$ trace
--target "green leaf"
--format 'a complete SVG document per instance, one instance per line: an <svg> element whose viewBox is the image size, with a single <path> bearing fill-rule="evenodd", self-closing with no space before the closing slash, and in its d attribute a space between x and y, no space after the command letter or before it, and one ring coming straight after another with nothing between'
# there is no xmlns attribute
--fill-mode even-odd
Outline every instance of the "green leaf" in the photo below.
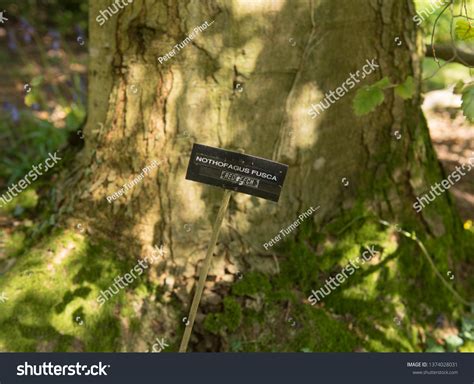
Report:
<svg viewBox="0 0 474 384"><path fill-rule="evenodd" d="M414 80L412 76L408 76L405 82L395 87L395 93L399 96L404 100L406 100L412 98L415 92Z"/></svg>
<svg viewBox="0 0 474 384"><path fill-rule="evenodd" d="M460 40L469 40L474 39L474 26L470 24L471 23L467 20L463 19L457 21L455 29L455 36Z"/></svg>
<svg viewBox="0 0 474 384"><path fill-rule="evenodd" d="M461 334L461 335L464 339L472 341L474 341L474 332L468 332L466 331Z"/></svg>
<svg viewBox="0 0 474 384"><path fill-rule="evenodd" d="M357 91L353 101L353 110L357 116L362 116L367 114L375 110L378 105L382 104L385 98L384 95L383 90L391 86L391 83L388 77L385 77L370 86L365 86Z"/></svg>
<svg viewBox="0 0 474 384"><path fill-rule="evenodd" d="M32 87L36 87L40 86L43 82L44 78L42 75L37 76L33 77L30 83Z"/></svg>
<svg viewBox="0 0 474 384"><path fill-rule="evenodd" d="M429 338L427 340L427 344L425 352L434 352L441 353L445 352L444 348L436 343L433 339Z"/></svg>
<svg viewBox="0 0 474 384"><path fill-rule="evenodd" d="M369 87L376 87L380 89L385 89L391 86L391 83L388 77L385 77L380 80Z"/></svg>
<svg viewBox="0 0 474 384"><path fill-rule="evenodd" d="M38 100L37 96L35 92L29 92L31 93L27 93L24 98L24 102L26 106L30 107L37 102L38 102Z"/></svg>
<svg viewBox="0 0 474 384"><path fill-rule="evenodd" d="M466 316L464 316L462 320L462 337L469 340L474 341L474 318Z"/></svg>
<svg viewBox="0 0 474 384"><path fill-rule="evenodd" d="M464 342L463 339L456 335L450 335L445 339L447 348L449 352L453 352L457 350L460 346L462 346Z"/></svg>
<svg viewBox="0 0 474 384"><path fill-rule="evenodd" d="M430 346L432 347L428 347L425 352L434 353L441 353L445 352L444 348L440 346Z"/></svg>
<svg viewBox="0 0 474 384"><path fill-rule="evenodd" d="M464 88L462 96L462 106L463 112L466 117L469 121L474 122L474 83L472 83Z"/></svg>
<svg viewBox="0 0 474 384"><path fill-rule="evenodd" d="M353 107L354 111L357 116L362 116L367 114L375 110L377 106L383 103L384 99L384 93L380 88L368 86L358 90L354 98L353 103Z"/></svg>
<svg viewBox="0 0 474 384"><path fill-rule="evenodd" d="M464 316L462 319L462 327L463 331L468 331L466 332L474 331L474 317Z"/></svg>

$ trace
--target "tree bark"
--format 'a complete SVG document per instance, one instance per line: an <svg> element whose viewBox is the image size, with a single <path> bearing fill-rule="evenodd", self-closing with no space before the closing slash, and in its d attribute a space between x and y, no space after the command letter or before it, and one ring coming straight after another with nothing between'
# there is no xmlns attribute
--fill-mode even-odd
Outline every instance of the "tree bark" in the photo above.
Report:
<svg viewBox="0 0 474 384"><path fill-rule="evenodd" d="M227 1L135 0L100 26L95 17L111 3L107 0L90 1L89 33L90 47L88 119L85 131L85 147L77 158L77 167L67 176L59 202L62 215L69 223L86 222L90 235L112 239L119 249L130 258L138 259L149 255L154 245L163 244L167 256L166 263L150 272L149 278L181 300L181 310L170 308L164 300L149 299L156 318L167 318L169 338L179 339L181 318L187 314L198 272L199 260L203 259L222 192L217 188L184 180L192 142L235 150L289 164L287 179L278 204L241 194L234 194L211 269L211 275L222 276L226 265L233 264L238 271L260 270L277 272L273 250L267 251L261 246L311 206L321 208L313 218L315 233L359 205L382 218L400 223L409 223L426 235L441 236L457 226L449 196L440 197L439 211L425 210L417 215L412 207L416 197L442 176L420 107L420 71L421 43L411 17L414 11L412 1L387 0ZM381 67L358 84L356 88L374 83L387 75L393 83L402 83L409 75L415 78L416 95L405 102L387 90L385 101L375 112L361 118L354 114L351 106L356 89L351 90L316 119L309 117L308 109L373 58ZM137 176L153 159L161 164L130 191L110 204L106 198ZM158 60L206 20L211 24L173 57L160 64ZM129 335L124 348L132 351L143 335ZM212 293L208 288L203 297Z"/></svg>

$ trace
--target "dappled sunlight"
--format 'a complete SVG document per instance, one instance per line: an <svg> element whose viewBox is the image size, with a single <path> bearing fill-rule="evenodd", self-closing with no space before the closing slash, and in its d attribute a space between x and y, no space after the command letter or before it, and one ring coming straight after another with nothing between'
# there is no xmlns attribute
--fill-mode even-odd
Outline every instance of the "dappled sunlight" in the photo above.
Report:
<svg viewBox="0 0 474 384"><path fill-rule="evenodd" d="M0 351L146 351L157 337L165 337L174 352L184 329L192 329L190 350L200 351L426 351L438 314L452 318L461 331L460 320L471 292L472 221L466 222L463 232L448 193L421 213L410 207L419 191L442 176L433 145L447 170L474 152L474 133L459 104L467 98L442 89L455 84L436 75L436 81L421 73L421 32L410 20L412 11L406 2L361 0L364 7L342 0L232 0L219 2L138 0L111 16L104 28L95 19L104 1L84 3L82 18L89 31L76 32L68 25L54 35L55 52L41 29L58 22L47 14L39 13L37 39L46 41L45 53L23 40L25 15L35 17L27 8L17 5L5 36L7 72L14 79L5 92L7 119L1 123L8 144L0 168L0 183L5 190L22 179L44 153L61 149L64 160L58 168L36 181L11 203L0 208L0 226L6 235L0 237L0 294L6 297L0 304ZM466 217L472 216L474 189L471 174L458 184L452 194ZM252 155L249 164L240 156L209 154L209 158L189 158L194 143ZM425 110L432 133L431 140L419 106L425 85L437 90L439 98L426 97ZM198 305L191 305L202 266L211 264ZM190 160L210 167L192 181L185 179ZM328 283L341 282L315 303L310 296ZM164 252L134 276L135 267L158 251ZM451 67L444 72L457 81L469 72ZM154 159L160 164L123 191ZM190 307L197 311L194 329L187 324ZM190 38L194 30L208 21L212 24ZM49 0L57 9L68 2ZM353 274L346 266L358 259ZM260 164L256 156L275 161ZM204 185L212 175L216 185ZM221 189L224 180L233 193ZM359 260L369 250L372 259ZM46 76L53 68L57 78ZM222 199L227 210L218 210ZM207 245L217 237L214 249Z"/></svg>
<svg viewBox="0 0 474 384"><path fill-rule="evenodd" d="M184 171L182 174L183 177L177 178L174 181L176 188L175 190L180 192L177 196L181 203L175 207L176 213L179 217L181 222L194 222L198 221L204 217L207 210L205 202L201 197L205 187L197 183L192 183L184 178Z"/></svg>
<svg viewBox="0 0 474 384"><path fill-rule="evenodd" d="M113 281L113 277L123 269L121 265L126 263L117 260L109 250L92 249L84 236L66 230L59 232L33 247L24 251L16 265L0 279L0 292L5 291L8 295L8 299L2 306L0 313L0 347L4 350L43 351L62 351L82 349L87 345L94 350L93 344L102 344L101 350L112 349L112 345L105 347L106 341L94 340L103 322L112 322L112 310L121 294L102 307L95 301L101 290L106 288Z"/></svg>
<svg viewBox="0 0 474 384"><path fill-rule="evenodd" d="M65 247L61 249L57 252L56 253L52 261L54 265L58 265L62 263L66 257L67 258L71 253L71 251L75 249L76 245L72 242L69 242ZM51 266L54 273L54 267L49 264L48 267Z"/></svg>
<svg viewBox="0 0 474 384"><path fill-rule="evenodd" d="M292 104L287 112L290 126L293 130L292 135L294 138L293 144L301 149L311 149L316 145L318 136L318 128L321 120L312 119L308 112L311 101L317 100L323 94L315 87L314 83L306 83L299 88L291 104Z"/></svg>
<svg viewBox="0 0 474 384"><path fill-rule="evenodd" d="M224 62L230 62L238 68L240 73L242 73L247 76L250 76L257 68L258 60L266 44L263 38L259 37L252 37L246 41L241 50L240 49L241 54L236 54L236 49L224 49L223 55L222 55L220 60L223 65L225 65ZM231 61L229 61L229 57L233 57L235 58Z"/></svg>
<svg viewBox="0 0 474 384"><path fill-rule="evenodd" d="M241 18L250 15L258 14L262 14L281 11L285 4L286 4L286 0L233 0L231 5L233 14L236 18Z"/></svg>

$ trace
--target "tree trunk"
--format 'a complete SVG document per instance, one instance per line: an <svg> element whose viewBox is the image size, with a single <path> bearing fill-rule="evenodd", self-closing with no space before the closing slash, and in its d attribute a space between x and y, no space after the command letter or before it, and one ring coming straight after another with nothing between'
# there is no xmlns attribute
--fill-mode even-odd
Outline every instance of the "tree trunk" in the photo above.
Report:
<svg viewBox="0 0 474 384"><path fill-rule="evenodd" d="M161 294L143 299L141 330L133 332L123 326L120 350L138 350L157 334L178 344L197 278L199 262L204 256L222 193L221 189L184 180L192 142L240 151L289 164L289 172L278 204L234 192L211 269L212 280L205 291L201 312L215 312L230 289L220 280L261 271L267 276L287 273L282 265L296 249L274 247L266 251L262 246L312 206L320 209L307 223L289 236L296 245L308 240L315 249L324 245L315 240L330 227L341 231L348 222L368 213L416 231L420 237L443 237L451 245L459 227L448 195L441 196L435 204L418 214L411 208L417 196L442 177L420 107L420 43L412 18L414 10L412 1L387 0L227 1L136 0L119 11L100 26L95 17L111 3L107 0L90 1L90 55L88 117L85 133L85 147L77 158L77 165L64 181L59 203L62 215L69 223L86 225L90 237L112 239L120 253L134 260L148 256L155 245L163 245L167 258L150 271L148 278ZM368 116L358 117L352 111L352 101L358 87L374 83L387 75L394 84L414 76L417 94L406 102L387 89L384 103ZM380 67L313 120L307 112L310 108L373 58ZM194 350L228 350L231 327L215 332L221 337L211 337L199 316L191 345ZM106 198L139 175L154 159L160 164L122 196L109 203ZM175 55L162 63L158 60L205 22L210 25ZM267 310L263 324L272 329L275 319L283 316ZM296 286L300 303L311 293L309 289ZM256 297L237 300L242 307L255 305ZM441 264L448 264L448 254L436 255ZM292 350L292 343L267 348ZM422 258L413 246L411 258ZM242 324L242 334L252 329ZM333 244L343 239L332 235ZM338 314L351 312L345 307ZM306 303L308 310L317 310Z"/></svg>

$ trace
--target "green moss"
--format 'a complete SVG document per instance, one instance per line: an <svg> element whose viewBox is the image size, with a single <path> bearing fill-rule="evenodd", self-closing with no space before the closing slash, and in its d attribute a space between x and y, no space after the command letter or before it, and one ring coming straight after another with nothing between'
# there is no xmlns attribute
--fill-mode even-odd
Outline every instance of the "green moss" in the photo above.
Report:
<svg viewBox="0 0 474 384"><path fill-rule="evenodd" d="M4 244L3 246L5 251L6 257L13 257L19 254L23 249L25 245L26 235L23 231L16 231L10 235L6 235L4 240Z"/></svg>
<svg viewBox="0 0 474 384"><path fill-rule="evenodd" d="M24 210L28 209L32 209L37 206L38 200L38 196L35 190L31 187L21 192L18 196L14 197L10 202L5 205L0 205L0 212L5 214L10 213L17 215L21 214Z"/></svg>
<svg viewBox="0 0 474 384"><path fill-rule="evenodd" d="M230 295L225 298L220 312L207 314L203 327L209 332L229 338L229 349L241 351L351 351L363 349L369 351L420 351L419 328L429 330L440 313L451 315L453 320L462 313L462 309L440 282L415 242L402 236L395 230L382 225L370 215L357 209L324 228L324 233L314 234L315 230L310 223L303 223L296 238L281 245L277 250L280 273L271 276L258 272L249 272L233 285ZM115 277L131 269L135 260L117 258L110 243L90 244L87 239L69 231L55 231L35 246L24 251L21 244L14 251L18 261L0 280L0 291L8 295L9 301L0 304L0 350L10 351L73 350L98 351L115 351L121 348L121 318L127 320L129 333L141 331L140 319L122 290L101 307L96 300L97 296L111 285ZM317 305L311 306L308 300L310 294L324 285L326 279L336 274L372 244L381 254L363 265ZM443 271L459 259L467 259L448 233L435 239L422 239L438 268ZM144 280L137 280L127 291L139 299L153 295L159 300L161 289ZM181 302L172 300L168 305L177 312L181 309ZM465 231L465 243L472 241L471 232ZM403 228L411 230L410 224L401 224ZM17 235L20 243L26 236Z"/></svg>
<svg viewBox="0 0 474 384"><path fill-rule="evenodd" d="M8 300L0 305L0 351L67 351L71 350L98 351L116 351L119 345L120 335L120 322L116 310L117 306L125 310L130 306L124 299L124 290L120 291L101 307L96 299L102 290L107 289L113 282L115 277L129 270L132 260L123 261L116 257L111 244L105 243L91 245L86 239L72 232L66 231L55 231L37 245L18 256L18 262L0 280L0 291L7 294Z"/></svg>
<svg viewBox="0 0 474 384"><path fill-rule="evenodd" d="M289 350L299 351L305 349L311 351L329 352L330 351L352 351L356 349L359 344L357 336L347 328L347 324L338 321L329 314L326 311L308 306L303 306L297 317L297 325L301 327L295 336L293 340L290 341Z"/></svg>
<svg viewBox="0 0 474 384"><path fill-rule="evenodd" d="M227 328L232 332L236 330L240 326L242 318L242 314L240 305L233 299L227 296L224 300L224 323Z"/></svg>
<svg viewBox="0 0 474 384"><path fill-rule="evenodd" d="M226 297L223 301L223 312L219 313L212 313L206 316L204 323L205 329L212 333L216 334L223 330L227 330L233 332L240 326L242 319L242 313L241 308L238 302L230 297Z"/></svg>
<svg viewBox="0 0 474 384"><path fill-rule="evenodd" d="M206 317L204 321L204 329L214 334L218 334L223 327L223 321L222 317L223 317L221 313L211 313L206 316Z"/></svg>
<svg viewBox="0 0 474 384"><path fill-rule="evenodd" d="M246 274L243 278L234 285L232 289L233 294L238 295L236 296L254 295L258 293L268 293L271 289L271 285L268 280L266 276L259 272L251 272Z"/></svg>
<svg viewBox="0 0 474 384"><path fill-rule="evenodd" d="M237 334L233 334L231 348L244 351L351 351L363 349L369 351L422 351L422 346L418 336L420 328L431 329L439 313L452 314L454 320L462 311L462 307L453 298L451 292L444 288L417 244L411 239L405 237L393 227L384 226L372 215L364 212L359 207L326 226L323 233L313 234L315 230L308 222L301 227L296 239L282 244L278 249L281 273L271 276L255 272L247 273L243 279L235 284L230 297L240 303L242 321ZM312 306L307 300L312 291L323 287L326 279L337 274L350 262L358 258L368 246L373 246L379 253L360 267L316 306ZM446 270L459 247L451 234L422 240L439 270ZM224 312L209 314L206 319L206 329L214 333L226 334ZM410 232L415 228L409 223L399 225Z"/></svg>
<svg viewBox="0 0 474 384"><path fill-rule="evenodd" d="M344 322L339 321L324 310L306 305L302 305L294 308L289 318L285 319L283 308L272 306L267 307L263 316L254 312L245 310L243 327L245 328L240 346L243 351L253 352L312 351L353 351L360 345L358 338L347 326ZM253 322L247 320L252 318Z"/></svg>

